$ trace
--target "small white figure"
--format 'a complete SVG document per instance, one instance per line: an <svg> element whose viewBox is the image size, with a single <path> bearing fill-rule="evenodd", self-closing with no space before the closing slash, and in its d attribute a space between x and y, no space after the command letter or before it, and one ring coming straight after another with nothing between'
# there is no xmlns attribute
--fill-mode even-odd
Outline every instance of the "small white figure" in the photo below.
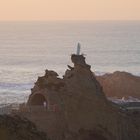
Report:
<svg viewBox="0 0 140 140"><path fill-rule="evenodd" d="M45 100L43 103L43 104L45 111L47 108L47 104Z"/></svg>

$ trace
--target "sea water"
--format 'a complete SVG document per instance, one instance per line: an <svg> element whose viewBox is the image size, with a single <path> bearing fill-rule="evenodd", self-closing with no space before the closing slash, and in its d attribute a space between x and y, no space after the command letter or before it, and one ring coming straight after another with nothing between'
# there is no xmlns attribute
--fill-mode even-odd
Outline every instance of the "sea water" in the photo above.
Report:
<svg viewBox="0 0 140 140"><path fill-rule="evenodd" d="M76 53L76 47L78 42L80 42L82 48L81 53L85 54L87 63L92 66L92 70L97 74L103 74L108 72L112 72L117 70L122 71L126 71L131 73L135 75L140 75L140 21L43 21L34 21L30 22L26 22L0 22L0 104L5 103L23 102L27 101L28 95L30 94L30 90L33 86L38 76L44 75L45 69L54 70L62 77L62 76L67 68L67 64L73 65L71 64L70 57L72 53Z"/></svg>

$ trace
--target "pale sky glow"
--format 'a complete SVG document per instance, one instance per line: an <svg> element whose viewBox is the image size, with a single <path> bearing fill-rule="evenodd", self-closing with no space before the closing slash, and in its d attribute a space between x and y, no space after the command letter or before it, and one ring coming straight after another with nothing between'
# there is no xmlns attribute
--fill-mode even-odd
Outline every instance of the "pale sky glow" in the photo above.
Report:
<svg viewBox="0 0 140 140"><path fill-rule="evenodd" d="M0 0L0 20L140 20L140 0Z"/></svg>

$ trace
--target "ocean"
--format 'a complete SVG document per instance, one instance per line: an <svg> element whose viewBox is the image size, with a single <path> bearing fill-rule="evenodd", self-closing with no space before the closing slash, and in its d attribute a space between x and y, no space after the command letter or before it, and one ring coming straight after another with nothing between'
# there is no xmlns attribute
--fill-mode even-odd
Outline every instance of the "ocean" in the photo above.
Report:
<svg viewBox="0 0 140 140"><path fill-rule="evenodd" d="M45 69L54 70L62 77L64 74L68 64L72 65L70 58L71 54L76 52L77 43L80 42L81 44L81 53L85 54L87 63L91 65L94 72L99 75L116 71L117 70L122 71L126 71L136 75L140 76L140 21L50 21L10 22L0 22L0 104L19 102L18 103L26 102L29 95L31 89L36 81L38 76L44 75Z"/></svg>

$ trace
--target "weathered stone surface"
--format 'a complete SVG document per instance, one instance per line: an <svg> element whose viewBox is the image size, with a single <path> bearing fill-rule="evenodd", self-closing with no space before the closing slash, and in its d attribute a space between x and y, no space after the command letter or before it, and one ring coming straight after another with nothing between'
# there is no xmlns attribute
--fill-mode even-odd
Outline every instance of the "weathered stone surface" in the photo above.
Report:
<svg viewBox="0 0 140 140"><path fill-rule="evenodd" d="M22 118L18 116L14 116L2 115L4 116L0 116L0 140L48 140L45 133L38 131L36 127L33 123L28 120L24 118Z"/></svg>
<svg viewBox="0 0 140 140"><path fill-rule="evenodd" d="M100 83L101 84L106 95L106 96L111 97L120 97L118 98L126 97L126 98L130 96L135 97L140 99L140 77L132 75L132 74L125 72L121 72L117 71L111 74L106 74L102 76L97 76L97 79Z"/></svg>
<svg viewBox="0 0 140 140"><path fill-rule="evenodd" d="M126 112L121 110L118 106L108 101L99 82L96 79L94 73L90 70L90 66L85 62L85 57L82 55L75 55L75 54L71 56L73 64L74 62L74 67L69 66L70 69L66 70L65 74L62 79L58 78L56 73L49 74L53 72L47 70L47 74L41 78L41 81L38 79L33 89L28 101L28 105L31 107L35 105L42 105L42 107L44 102L48 103L47 104L47 109L44 113L38 110L29 114L24 114L31 120L36 123L39 128L47 132L49 137L53 140L89 140L93 139L100 140L139 140L140 136L140 121L133 116L129 116ZM54 107L52 111L51 109L52 105ZM43 87L39 86L43 83Z"/></svg>

